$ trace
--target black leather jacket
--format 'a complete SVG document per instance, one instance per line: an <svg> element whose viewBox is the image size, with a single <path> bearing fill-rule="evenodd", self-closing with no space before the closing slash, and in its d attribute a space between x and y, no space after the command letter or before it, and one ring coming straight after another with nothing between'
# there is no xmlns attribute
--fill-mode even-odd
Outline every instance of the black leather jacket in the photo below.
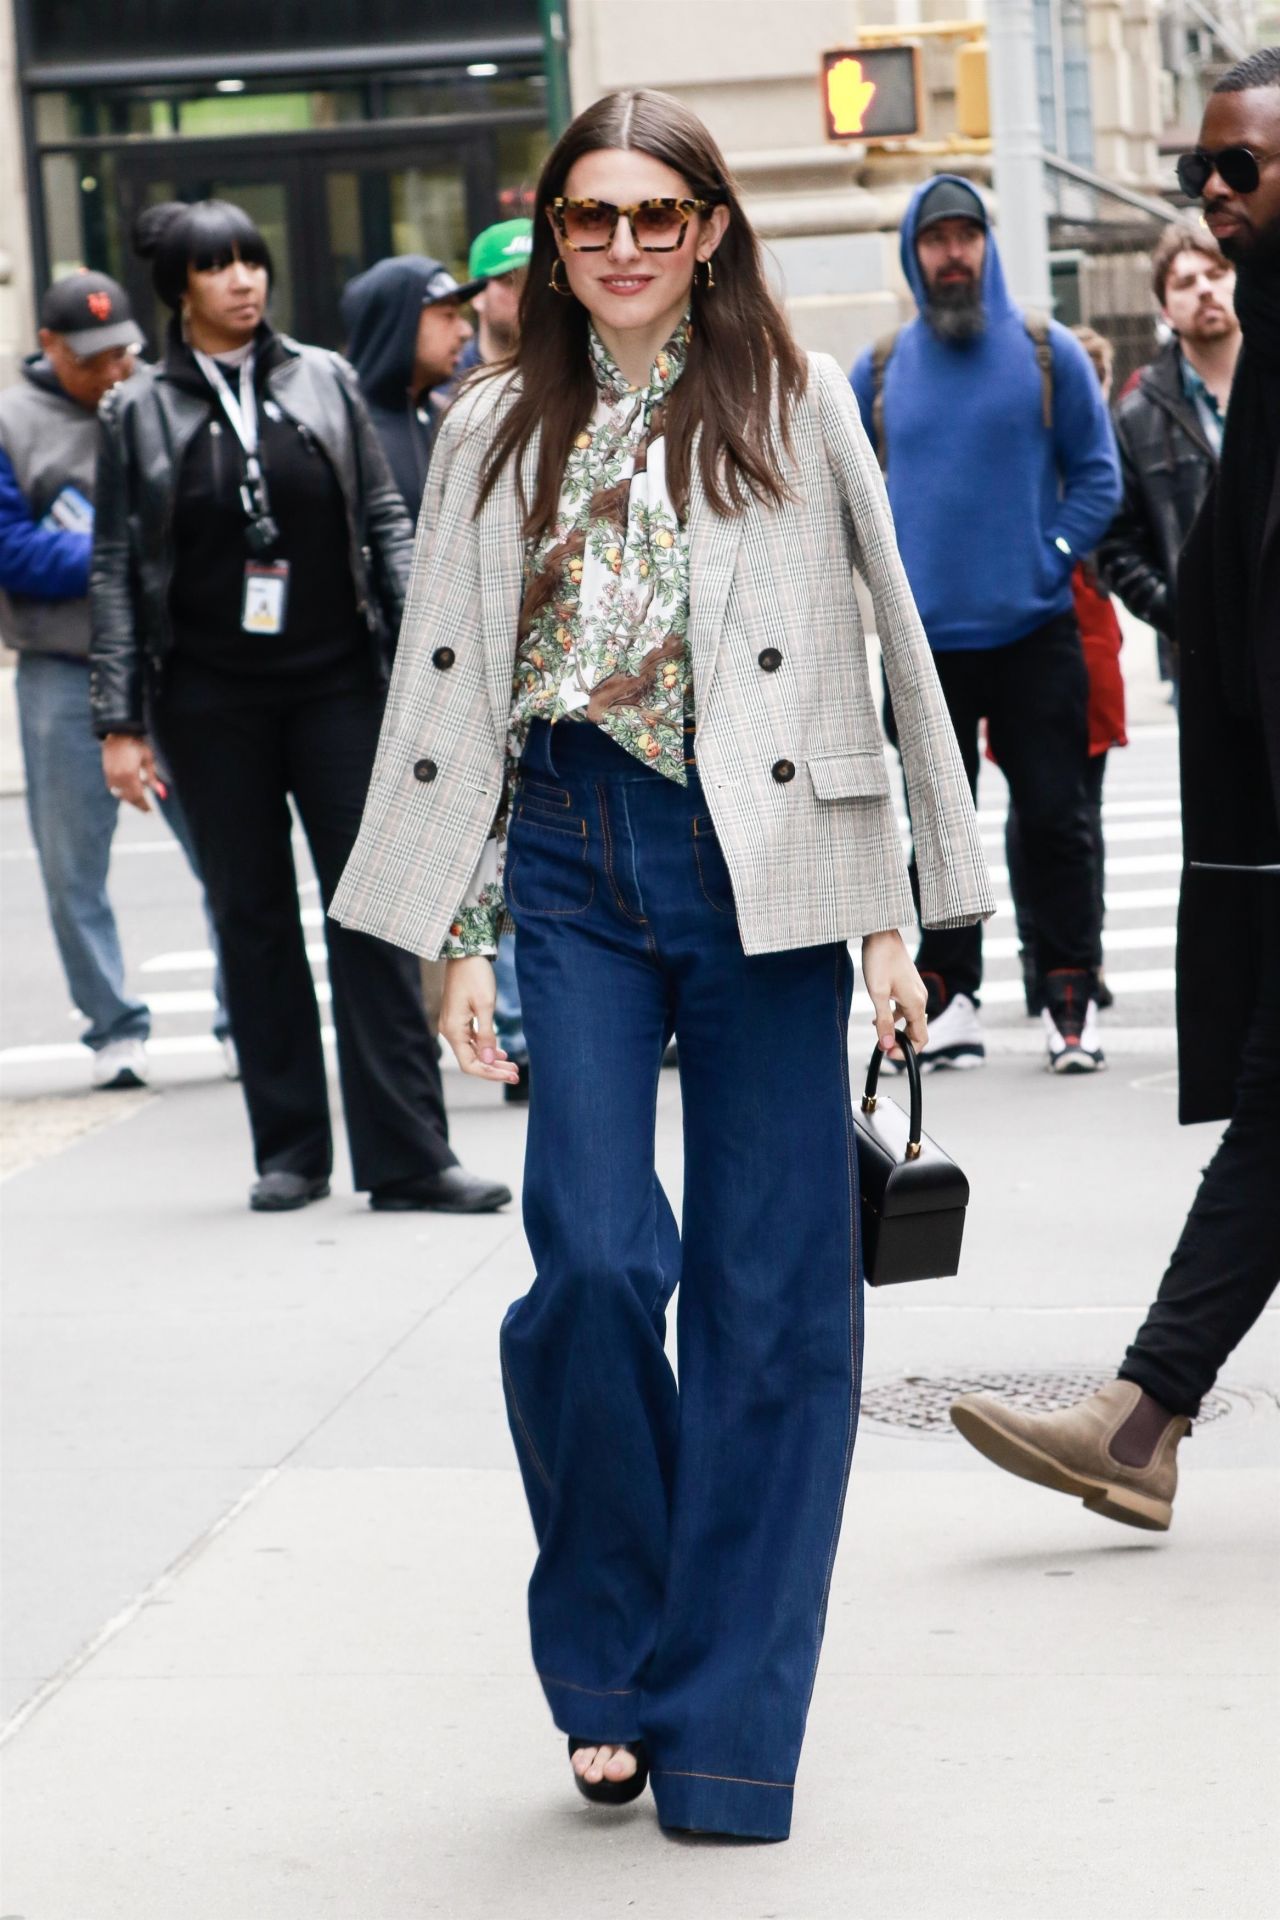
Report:
<svg viewBox="0 0 1280 1920"><path fill-rule="evenodd" d="M146 733L148 709L173 643L169 601L173 572L171 531L179 470L186 450L216 403L187 350L173 333L165 359L153 372L117 386L102 403L91 580L91 699L96 733ZM385 681L401 620L414 531L360 396L353 370L336 353L296 343L263 327L258 352L267 357L264 388L285 415L309 429L331 462L345 502L353 580L379 673Z"/></svg>
<svg viewBox="0 0 1280 1920"><path fill-rule="evenodd" d="M1138 386L1119 403L1114 421L1119 448L1123 485L1123 502L1096 555L1102 580L1135 615L1172 640L1175 630L1174 588L1179 555L1217 466L1217 457L1182 384L1180 348L1172 341L1141 374Z"/></svg>

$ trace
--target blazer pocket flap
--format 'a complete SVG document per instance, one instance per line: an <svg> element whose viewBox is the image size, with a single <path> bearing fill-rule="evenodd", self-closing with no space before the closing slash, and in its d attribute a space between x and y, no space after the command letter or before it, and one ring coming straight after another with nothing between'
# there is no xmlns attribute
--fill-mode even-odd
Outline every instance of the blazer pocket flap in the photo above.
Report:
<svg viewBox="0 0 1280 1920"><path fill-rule="evenodd" d="M807 759L807 765L816 798L824 800L864 797L884 798L889 795L889 783L882 753L878 749L860 752L828 755Z"/></svg>

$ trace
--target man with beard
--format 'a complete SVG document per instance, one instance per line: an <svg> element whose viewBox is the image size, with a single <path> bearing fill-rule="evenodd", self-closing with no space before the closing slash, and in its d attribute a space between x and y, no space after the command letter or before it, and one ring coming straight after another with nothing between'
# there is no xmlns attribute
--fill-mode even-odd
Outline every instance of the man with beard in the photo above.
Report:
<svg viewBox="0 0 1280 1920"><path fill-rule="evenodd" d="M1072 1409L1051 1415L1026 1416L984 1396L964 1396L951 1410L957 1428L985 1456L1019 1477L1080 1497L1091 1510L1138 1527L1167 1529L1177 1482L1176 1450L1225 1361L1262 1312L1280 1279L1280 586L1280 47L1269 47L1243 61L1220 81L1206 105L1198 147L1177 164L1183 192L1204 199L1206 225L1237 270L1235 303L1243 337L1216 477L1183 552L1177 579L1177 633L1182 659L1181 767L1185 857L1177 949L1180 1119L1186 1123L1231 1117L1204 1177L1154 1302L1114 1381Z"/></svg>
<svg viewBox="0 0 1280 1920"><path fill-rule="evenodd" d="M1234 309L1235 272L1206 228L1180 221L1167 227L1152 255L1152 290L1173 337L1118 406L1115 421L1124 490L1123 505L1098 551L1102 577L1133 614L1157 629L1166 676L1176 680L1177 656L1174 644L1174 587L1178 556L1215 470L1221 449L1224 421L1242 336Z"/></svg>
<svg viewBox="0 0 1280 1920"><path fill-rule="evenodd" d="M346 284L341 301L341 315L347 331L347 354L356 371L363 397L411 519L416 523L438 423L431 391L451 380L474 330L463 309L483 283L473 279L460 286L438 260L416 254L382 260Z"/></svg>
<svg viewBox="0 0 1280 1920"><path fill-rule="evenodd" d="M900 255L920 316L860 358L851 377L866 426L881 457L903 557L976 797L979 723L986 717L991 748L1007 778L1023 833L1036 933L1035 971L1044 984L1047 1063L1055 1073L1091 1072L1103 1065L1094 998L1099 913L1084 772L1088 756L1087 677L1072 597L1072 569L1106 531L1120 498L1118 463L1105 404L1088 355L1065 327L1020 312L1009 295L983 201L969 181L944 173L915 192L902 225ZM985 1056L978 1006L982 972L981 929L925 930L916 960L930 993L926 1067L977 1067Z"/></svg>
<svg viewBox="0 0 1280 1920"><path fill-rule="evenodd" d="M477 334L465 347L457 363L457 380L477 365L489 365L513 352L517 341L519 310L532 248L532 220L516 218L486 228L472 241L468 264L469 281L482 283L471 304L477 319Z"/></svg>

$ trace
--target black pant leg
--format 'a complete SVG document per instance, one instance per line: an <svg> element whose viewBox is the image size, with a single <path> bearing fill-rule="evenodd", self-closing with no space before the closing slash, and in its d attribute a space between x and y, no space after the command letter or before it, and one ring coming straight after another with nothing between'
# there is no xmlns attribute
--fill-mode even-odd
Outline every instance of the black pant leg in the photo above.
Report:
<svg viewBox="0 0 1280 1920"><path fill-rule="evenodd" d="M934 660L972 794L976 803L979 768L979 725L986 709L987 654L981 650L935 653ZM935 975L935 982L927 981L945 1006L959 992L978 1000L982 977L982 928L980 924L950 929L923 929L915 962L922 976ZM918 903L919 893L912 854L912 886Z"/></svg>
<svg viewBox="0 0 1280 1920"><path fill-rule="evenodd" d="M174 707L171 703L161 707L156 728L183 801L219 943L227 1008L235 1037L258 1172L287 1171L310 1177L327 1177L333 1164L326 1074L318 1010L299 911L282 717L270 705Z"/></svg>
<svg viewBox="0 0 1280 1920"><path fill-rule="evenodd" d="M1024 951L1034 954L1036 941L1034 917L1029 906L1029 887L1026 865L1025 847L1015 804L1010 800L1006 820L1005 836L1006 860L1019 944Z"/></svg>
<svg viewBox="0 0 1280 1920"><path fill-rule="evenodd" d="M1009 784L1023 842L1028 905L1036 930L1036 964L1041 979L1057 969L1094 969L1099 937L1094 848L1084 784L1088 757L1087 674L1075 615L1067 613L992 655L987 714L992 747Z"/></svg>
<svg viewBox="0 0 1280 1920"><path fill-rule="evenodd" d="M426 1023L418 958L393 945L325 920L340 1080L355 1186L362 1192L458 1164L449 1143L437 1043ZM289 778L311 851L326 911L355 843L374 760L384 700L373 687L298 703L288 718Z"/></svg>
<svg viewBox="0 0 1280 1920"><path fill-rule="evenodd" d="M1103 930L1105 918L1105 835L1103 821L1103 792L1108 754L1106 750L1089 756L1085 772L1085 798L1094 859L1094 895L1097 926L1097 935L1094 965L1100 968L1103 963Z"/></svg>
<svg viewBox="0 0 1280 1920"><path fill-rule="evenodd" d="M1172 1412L1194 1417L1223 1364L1266 1307L1280 1278L1280 903L1273 900L1261 974L1261 991L1244 1050L1232 1117L1217 1153L1207 1168L1157 1296L1120 1369L1121 1377L1135 1381ZM1260 877L1259 885L1279 885Z"/></svg>

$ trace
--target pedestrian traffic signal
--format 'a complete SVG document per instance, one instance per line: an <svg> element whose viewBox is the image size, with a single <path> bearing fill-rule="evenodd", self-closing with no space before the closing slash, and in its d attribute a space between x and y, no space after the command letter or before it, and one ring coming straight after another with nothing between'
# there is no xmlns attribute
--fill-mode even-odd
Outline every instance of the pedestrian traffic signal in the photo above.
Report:
<svg viewBox="0 0 1280 1920"><path fill-rule="evenodd" d="M919 133L921 120L920 99L919 48L911 45L841 48L823 55L824 102L827 139L861 141L908 137Z"/></svg>

